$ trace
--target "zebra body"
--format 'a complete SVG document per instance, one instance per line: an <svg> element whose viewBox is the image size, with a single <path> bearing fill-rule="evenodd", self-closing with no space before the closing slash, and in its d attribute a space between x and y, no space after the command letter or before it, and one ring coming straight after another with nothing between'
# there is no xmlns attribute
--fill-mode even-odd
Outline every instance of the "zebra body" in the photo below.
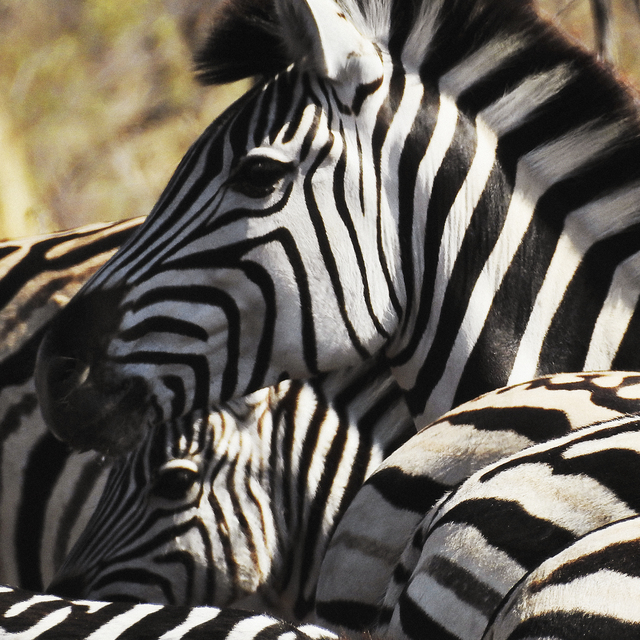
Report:
<svg viewBox="0 0 640 640"><path fill-rule="evenodd" d="M636 543L616 548L606 533L587 543L580 539L609 525L637 517L640 506L637 478L640 422L636 416L626 416L582 428L486 466L430 506L435 476L425 439L410 440L385 462L378 478L374 474L350 508L367 512L387 502L376 525L370 517L357 534L341 526L337 530L319 582L317 607L321 623L360 629L369 627L386 637L423 639L438 638L481 639L492 625L498 637L524 620L534 619L546 607L546 623L557 626L558 634L543 637L573 637L572 609L580 610L583 628L588 628L589 616L610 612L610 625L635 622L625 614L615 595L629 586L631 599L638 590L633 553L640 532L636 519L629 526ZM567 586L568 596L555 599L549 578L550 591L543 595L544 577L550 571L582 584ZM381 590L359 591L354 585L365 576L353 574L358 563L362 574L373 575ZM388 578L381 585L370 565L395 559L402 550L396 564L382 574ZM581 555L600 553L600 567ZM614 571L611 575L599 572L608 559ZM598 606L592 604L599 583L603 585ZM615 567L630 563L627 573L615 572ZM389 520L391 510L401 517L403 509L409 516ZM524 623L516 637L528 637ZM398 525L390 536L388 522ZM392 501L399 495L404 496L401 505ZM353 602L340 597L352 593ZM370 562L357 562L368 555ZM348 509L343 524L351 517Z"/></svg>
<svg viewBox="0 0 640 640"><path fill-rule="evenodd" d="M639 374L616 372L595 373L559 374L488 393L453 410L421 431L386 460L357 494L342 518L325 556L320 577L316 609L323 623L361 629L374 626L380 615L379 604L383 599L406 544L424 516L444 496L481 469L538 443L542 444L594 423L636 413L640 410Z"/></svg>
<svg viewBox="0 0 640 640"><path fill-rule="evenodd" d="M257 614L233 609L170 607L152 604L134 604L118 602L78 601L64 600L55 596L35 594L9 586L0 586L0 639L34 640L38 638L63 638L67 640L110 640L131 638L137 640L209 640L213 638L223 640L304 640L328 638L337 639L334 633L312 625L294 625L264 614Z"/></svg>
<svg viewBox="0 0 640 640"><path fill-rule="evenodd" d="M41 590L49 582L87 523L92 508L97 502L108 473L108 465L102 464L95 453L71 454L69 448L56 440L48 431L38 408L33 379L37 348L48 323L98 268L106 261L141 222L141 218L117 224L90 225L67 232L0 243L0 541L0 581L32 590Z"/></svg>
<svg viewBox="0 0 640 640"><path fill-rule="evenodd" d="M203 77L216 82L259 73L266 78L215 121L188 153L151 215L135 237L91 280L59 317L39 351L38 389L48 421L61 437L78 446L127 449L141 437L142 425L245 394L285 378L298 379L354 365L382 353L404 393L417 426L421 428L455 405L492 389L560 371L640 368L637 331L640 149L636 103L614 77L537 16L530 2L463 0L336 0L229 2L200 61ZM239 59L228 59L231 41L247 45Z"/></svg>
<svg viewBox="0 0 640 640"><path fill-rule="evenodd" d="M484 636L483 640L499 640L523 637L539 639L552 637L564 640L589 637L600 638L634 638L640 629L640 587L637 564L640 553L640 518L632 517L600 528L578 540L558 554L543 563L521 581L502 605Z"/></svg>

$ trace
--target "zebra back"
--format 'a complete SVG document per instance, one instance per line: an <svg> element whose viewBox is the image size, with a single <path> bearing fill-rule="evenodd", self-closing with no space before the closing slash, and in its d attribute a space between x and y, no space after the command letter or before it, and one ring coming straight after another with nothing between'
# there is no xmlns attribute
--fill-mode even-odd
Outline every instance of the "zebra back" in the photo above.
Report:
<svg viewBox="0 0 640 640"><path fill-rule="evenodd" d="M232 609L174 607L148 604L117 603L93 601L72 601L49 595L36 594L9 586L0 586L0 637L9 638L18 637L33 640L40 638L63 638L67 640L109 640L119 638L134 638L138 640L210 640L214 638L222 640L232 640L237 637L246 640L278 640L284 637L292 640L337 639L336 635L329 631L309 624L297 626L264 614L258 614Z"/></svg>
<svg viewBox="0 0 640 640"><path fill-rule="evenodd" d="M34 387L33 373L38 345L49 322L89 278L115 251L143 220L139 218L116 224L90 225L67 232L0 243L0 540L0 581L39 591L48 583L86 524L92 507L97 501L108 470L93 453L71 455L70 449L49 434L40 413Z"/></svg>
<svg viewBox="0 0 640 640"><path fill-rule="evenodd" d="M447 632L458 638L480 637L475 632L455 630L458 623L484 629L501 599L531 566L507 569L498 565L496 557L509 553L510 545L521 546L523 554L540 552L555 555L553 543L564 544L564 538L540 534L545 517L554 523L569 515L581 490L586 495L581 518L597 520L596 492L588 482L596 482L608 473L617 473L621 483L633 483L635 455L620 453L604 438L600 446L604 457L594 456L587 464L584 479L575 480L582 469L559 471L558 486L546 485L528 471L528 459L534 459L535 469L546 467L553 456L562 457L568 446L565 441L596 440L585 428L593 423L618 425L635 439L636 422L626 414L640 411L640 377L636 373L605 372L555 375L494 392L463 405L426 428L393 453L367 481L341 520L325 557L319 581L316 610L323 624L360 630L371 629L384 632L393 616L404 615L415 630L402 629L396 617L389 633L429 638L421 626L436 633L436 621L445 619ZM509 473L493 472L502 491L512 491L513 508L510 512L502 496L479 497L474 494L492 468L502 468ZM517 496L537 491L542 512L533 512L530 521L518 513ZM446 517L449 506L459 499L468 510L468 520ZM481 532L464 540L466 526L470 530L478 526ZM622 503L612 519L625 517ZM495 529L490 532L481 523L493 520ZM460 555L450 556L458 538ZM546 459L536 458L538 448L546 451ZM443 608L433 614L430 600ZM491 535L498 537L504 533L491 549ZM590 427L596 433L606 430L605 426ZM611 500L627 500L627 493Z"/></svg>

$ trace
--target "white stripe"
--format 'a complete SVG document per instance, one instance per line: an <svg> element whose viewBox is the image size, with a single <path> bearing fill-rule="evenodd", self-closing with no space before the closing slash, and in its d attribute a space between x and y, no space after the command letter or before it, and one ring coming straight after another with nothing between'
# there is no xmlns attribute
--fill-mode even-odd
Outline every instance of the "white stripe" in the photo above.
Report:
<svg viewBox="0 0 640 640"><path fill-rule="evenodd" d="M640 434L637 430L636 431L622 432L613 434L607 437L604 433L602 437L595 440L588 440L580 441L568 447L562 454L563 459L572 459L593 454L598 453L606 449L615 449L619 450L624 449L635 452L640 453Z"/></svg>
<svg viewBox="0 0 640 640"><path fill-rule="evenodd" d="M113 640L141 620L156 611L163 608L162 605L141 604L117 616L86 637L86 640L104 640L105 637Z"/></svg>
<svg viewBox="0 0 640 640"><path fill-rule="evenodd" d="M454 635L462 640L469 640L481 638L488 621L477 609L459 599L452 591L436 582L432 577L424 573L420 573L411 579L405 597L410 600L427 615ZM386 637L397 638L403 637L406 633L398 633L402 628L400 617L402 602L394 610L391 622Z"/></svg>
<svg viewBox="0 0 640 640"><path fill-rule="evenodd" d="M568 584L548 586L538 593L529 593L526 601L526 616L531 617L563 610L615 617L622 621L640 623L640 580L636 577L604 569L598 572L575 580Z"/></svg>
<svg viewBox="0 0 640 640"><path fill-rule="evenodd" d="M640 253L636 253L620 264L615 271L609 291L596 322L585 361L584 370L611 368L612 363L627 330L640 296L640 290L632 284L640 282Z"/></svg>
<svg viewBox="0 0 640 640"><path fill-rule="evenodd" d="M446 95L441 94L436 124L426 152L420 164L417 176L414 197L414 210L425 214L414 216L414 227L412 231L412 253L414 261L414 270L416 274L414 291L407 291L406 296L412 296L416 300L420 300L421 290L421 282L424 272L424 246L426 234L426 215L433 184L447 151L450 147L454 136L459 115L454 100ZM414 378L410 376L403 378L404 368L393 372L402 388L411 389L414 383ZM419 305L415 304L405 332L406 338L410 339L417 314ZM395 348L395 352L400 351L403 346L400 342Z"/></svg>
<svg viewBox="0 0 640 640"><path fill-rule="evenodd" d="M520 34L506 38L500 37L489 41L441 77L439 83L439 87L441 91L457 98L467 89L480 81L486 76L501 66L529 44L526 36ZM434 2L424 3L428 10ZM420 63L425 59L423 53Z"/></svg>
<svg viewBox="0 0 640 640"><path fill-rule="evenodd" d="M509 380L509 385L535 377L541 348L549 327L570 283L586 252L594 243L620 232L637 221L640 213L640 189L637 185L632 189L624 189L593 202L569 214L541 288L536 298ZM603 146L607 146L618 130L614 127L600 132ZM595 369L606 369L610 362L596 362L594 357L597 352L593 351L589 366ZM637 299L637 287L633 287L634 281L629 281L626 286ZM611 337L600 335L605 344L610 343ZM626 314L634 312L630 308Z"/></svg>
<svg viewBox="0 0 640 640"><path fill-rule="evenodd" d="M278 623L276 619L266 615L255 615L238 622L227 636L225 640L248 640L256 635L268 627Z"/></svg>
<svg viewBox="0 0 640 640"><path fill-rule="evenodd" d="M416 354L425 354L431 349L442 312L442 306L447 287L468 226L476 206L484 190L494 164L497 137L480 121L477 128L478 134L476 151L467 175L457 195L445 222L441 241L435 280L436 284L431 313L427 327L416 350ZM408 388L413 388L415 382L414 378Z"/></svg>
<svg viewBox="0 0 640 640"><path fill-rule="evenodd" d="M457 505L468 499L494 498L511 501L519 505L531 516L549 521L570 531L575 535L581 535L614 521L636 515L636 511L630 508L612 491L590 477L582 475L558 475L548 464L523 462L515 467L505 469L489 479L480 479L485 476L482 471L472 479L463 484L446 504L446 509L439 515L442 517Z"/></svg>
<svg viewBox="0 0 640 640"><path fill-rule="evenodd" d="M338 636L330 631L314 625L309 624L305 624L298 627L301 632L315 639L330 638L338 638Z"/></svg>
<svg viewBox="0 0 640 640"><path fill-rule="evenodd" d="M162 635L158 640L179 640L188 632L196 627L201 625L215 618L220 613L220 609L212 607L197 607L192 609L187 618L178 626Z"/></svg>
<svg viewBox="0 0 640 640"><path fill-rule="evenodd" d="M574 71L567 65L560 65L549 71L528 77L511 91L499 99L481 112L479 118L485 121L499 137L514 129L525 121L537 107L545 103L560 91L565 84L573 77Z"/></svg>
<svg viewBox="0 0 640 640"><path fill-rule="evenodd" d="M29 608L34 605L45 602L58 601L61 599L52 595L44 595L35 595L25 601L12 605L3 616L7 618L13 617L21 614Z"/></svg>
<svg viewBox="0 0 640 640"><path fill-rule="evenodd" d="M8 632L2 628L0 622L0 637L4 640L34 640L47 631L60 624L72 613L72 607L64 607L47 615L33 626L28 629L21 632L12 633ZM61 633L59 637L64 637Z"/></svg>

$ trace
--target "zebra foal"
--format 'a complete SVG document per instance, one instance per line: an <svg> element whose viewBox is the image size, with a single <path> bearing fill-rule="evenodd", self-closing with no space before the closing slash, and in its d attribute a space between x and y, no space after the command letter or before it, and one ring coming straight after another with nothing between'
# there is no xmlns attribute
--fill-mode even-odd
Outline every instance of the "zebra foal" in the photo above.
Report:
<svg viewBox="0 0 640 640"><path fill-rule="evenodd" d="M101 499L87 527L48 589L64 597L110 600L131 600L184 605L228 605L256 593L273 611L290 619L304 619L313 609L318 575L333 529L367 476L395 449L416 432L398 389L390 378L374 369L367 373L360 368L349 375L306 384L285 382L204 415L192 415L155 426L136 450L115 460Z"/></svg>

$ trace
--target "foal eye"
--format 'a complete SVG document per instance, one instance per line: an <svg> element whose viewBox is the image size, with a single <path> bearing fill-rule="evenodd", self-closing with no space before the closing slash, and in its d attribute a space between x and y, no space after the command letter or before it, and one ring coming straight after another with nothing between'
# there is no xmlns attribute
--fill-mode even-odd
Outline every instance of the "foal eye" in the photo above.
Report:
<svg viewBox="0 0 640 640"><path fill-rule="evenodd" d="M162 467L153 486L153 495L170 500L178 500L186 498L190 490L199 478L199 474L197 469L183 466Z"/></svg>
<svg viewBox="0 0 640 640"><path fill-rule="evenodd" d="M265 156L248 156L241 161L238 167L230 177L228 183L231 189L250 198L261 198L270 195L275 189L277 185L293 168L293 162L284 162Z"/></svg>

